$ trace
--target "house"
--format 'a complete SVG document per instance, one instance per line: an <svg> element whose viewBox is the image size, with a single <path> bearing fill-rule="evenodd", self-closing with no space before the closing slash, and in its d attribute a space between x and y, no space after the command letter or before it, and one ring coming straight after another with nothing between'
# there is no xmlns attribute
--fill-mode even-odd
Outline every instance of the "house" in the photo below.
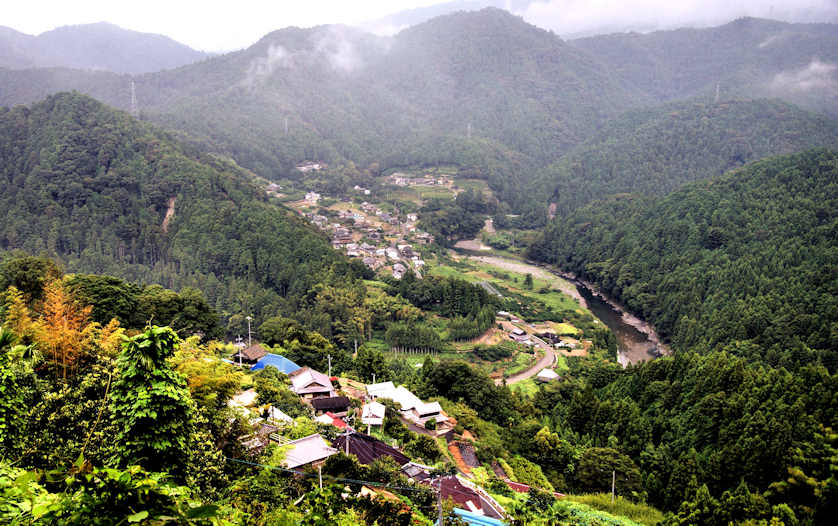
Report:
<svg viewBox="0 0 838 526"><path fill-rule="evenodd" d="M417 406L423 404L419 398L403 386L396 387L392 382L385 382L383 383L367 385L367 392L370 397L374 399L382 398L391 400L399 404L403 413L409 412Z"/></svg>
<svg viewBox="0 0 838 526"><path fill-rule="evenodd" d="M282 444L288 448L285 453L285 457L282 463L284 467L291 469L314 463L319 463L339 451L329 446L323 437L317 433L303 438Z"/></svg>
<svg viewBox="0 0 838 526"><path fill-rule="evenodd" d="M365 257L364 257L362 261L363 261L364 265L368 267L373 270L377 270L381 266L379 262L376 258L369 256Z"/></svg>
<svg viewBox="0 0 838 526"><path fill-rule="evenodd" d="M416 482L421 482L430 479L430 474L435 468L411 461L401 466L401 472L410 480Z"/></svg>
<svg viewBox="0 0 838 526"><path fill-rule="evenodd" d="M372 425L383 425L386 409L386 408L383 404L373 401L362 406L362 413L361 420L363 424Z"/></svg>
<svg viewBox="0 0 838 526"><path fill-rule="evenodd" d="M301 368L299 365L281 355L270 353L268 353L254 364L250 369L254 371L263 369L269 366L274 367L284 374L288 375Z"/></svg>
<svg viewBox="0 0 838 526"><path fill-rule="evenodd" d="M503 509L487 495L483 495L462 481L457 477L452 475L439 479L439 490L444 501L450 498L460 507L474 514L495 519L503 519ZM433 486L438 486L435 481Z"/></svg>
<svg viewBox="0 0 838 526"><path fill-rule="evenodd" d="M536 381L547 383L556 380L561 378L553 369L545 368L538 373L536 377Z"/></svg>
<svg viewBox="0 0 838 526"><path fill-rule="evenodd" d="M400 258L399 254L397 249L391 247L385 249L387 257L395 261L399 260Z"/></svg>
<svg viewBox="0 0 838 526"><path fill-rule="evenodd" d="M412 222L416 222L418 219L418 215L415 213L408 213L407 216L408 221Z"/></svg>
<svg viewBox="0 0 838 526"><path fill-rule="evenodd" d="M362 433L350 431L340 435L333 441L333 447L341 451L348 452L356 457L361 464L367 465L371 464L376 460L385 456L393 458L399 466L409 463L410 459L400 451L373 437Z"/></svg>
<svg viewBox="0 0 838 526"><path fill-rule="evenodd" d="M437 402L432 402L430 403L421 403L413 407L409 416L411 420L422 426L431 419L433 419L437 422L442 422L447 421L447 417L442 410L441 405Z"/></svg>
<svg viewBox="0 0 838 526"><path fill-rule="evenodd" d="M385 398L392 398L392 393L394 393L396 388L392 381L366 385L366 389L368 396L374 400L375 399L380 397Z"/></svg>
<svg viewBox="0 0 838 526"><path fill-rule="evenodd" d="M296 167L299 172L306 173L312 171L317 171L325 168L325 164L317 162L306 162L297 165Z"/></svg>
<svg viewBox="0 0 838 526"><path fill-rule="evenodd" d="M407 270L407 269L404 265L400 263L396 263L393 267L393 277L396 279L402 279Z"/></svg>
<svg viewBox="0 0 838 526"><path fill-rule="evenodd" d="M515 327L510 331L511 333L512 334L516 336L522 336L526 334L525 331L517 327Z"/></svg>
<svg viewBox="0 0 838 526"><path fill-rule="evenodd" d="M311 204L315 204L320 200L321 196L319 193L315 192L309 192L305 194L304 200L309 203Z"/></svg>
<svg viewBox="0 0 838 526"><path fill-rule="evenodd" d="M226 404L230 407L242 407L242 408L250 406L254 404L258 396L257 390L253 389L249 389L233 396Z"/></svg>
<svg viewBox="0 0 838 526"><path fill-rule="evenodd" d="M317 398L312 400L311 404L316 413L329 412L335 413L339 416L345 416L351 404L351 402L349 398L345 396L333 396L329 397Z"/></svg>
<svg viewBox="0 0 838 526"><path fill-rule="evenodd" d="M291 388L292 392L302 397L304 401L308 401L317 398L334 396L335 390L328 376L324 374L307 367L303 367L289 374L292 383Z"/></svg>
<svg viewBox="0 0 838 526"><path fill-rule="evenodd" d="M269 353L264 347L257 343L255 343L239 351L232 356L231 359L235 364L243 363L242 364L252 365L256 363Z"/></svg>
<svg viewBox="0 0 838 526"><path fill-rule="evenodd" d="M339 416L331 412L327 412L319 416L314 419L315 422L325 425L331 425L336 427L339 429L344 430L348 428L348 426Z"/></svg>
<svg viewBox="0 0 838 526"><path fill-rule="evenodd" d="M272 406L270 406L267 411L267 415L266 420L284 425L291 424L295 421L291 417L279 409Z"/></svg>

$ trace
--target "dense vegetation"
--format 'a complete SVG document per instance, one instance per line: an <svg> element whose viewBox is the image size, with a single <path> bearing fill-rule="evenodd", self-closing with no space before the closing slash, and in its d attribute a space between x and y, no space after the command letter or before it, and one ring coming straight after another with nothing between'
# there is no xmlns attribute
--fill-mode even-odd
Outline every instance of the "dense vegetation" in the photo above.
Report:
<svg viewBox="0 0 838 526"><path fill-rule="evenodd" d="M529 249L531 257L554 263L593 282L650 321L678 349L714 349L735 343L731 352L777 366L793 368L818 360L834 371L838 366L838 342L835 331L838 315L835 274L838 263L836 244L838 223L838 157L835 152L818 150L763 161L704 183L693 184L655 203L631 196L618 196L581 210L549 226L542 240Z"/></svg>
<svg viewBox="0 0 838 526"><path fill-rule="evenodd" d="M134 281L200 289L233 327L240 330L243 315L251 314L262 320L273 315L301 311L303 297L315 284L326 280L332 266L341 283L363 274L363 267L345 262L323 239L289 211L270 204L245 173L226 160L196 153L160 132L79 94L60 94L30 108L0 109L0 168L6 187L1 200L10 220L4 223L0 241L3 249L21 249L34 254L45 253L61 259L69 270L110 274ZM132 309L127 304L120 316Z"/></svg>
<svg viewBox="0 0 838 526"><path fill-rule="evenodd" d="M774 155L787 154L818 146L835 147L838 143L838 123L775 100L733 101L714 103L699 101L671 104L630 112L610 122L592 139L540 173L535 183L535 194L556 204L556 214L565 214L592 201L609 195L627 192L653 196L664 196L686 183L718 175L752 161Z"/></svg>

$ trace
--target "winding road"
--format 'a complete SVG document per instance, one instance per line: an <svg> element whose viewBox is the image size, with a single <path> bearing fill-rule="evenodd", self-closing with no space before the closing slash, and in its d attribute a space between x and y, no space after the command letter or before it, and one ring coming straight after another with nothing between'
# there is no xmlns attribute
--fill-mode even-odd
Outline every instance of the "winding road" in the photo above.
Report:
<svg viewBox="0 0 838 526"><path fill-rule="evenodd" d="M557 360L555 353L550 345L534 335L530 332L529 336L544 353L543 357L529 369L506 378L506 384L511 385L523 381L536 375L543 369L553 366ZM494 380L496 384L500 386L503 382L503 378Z"/></svg>

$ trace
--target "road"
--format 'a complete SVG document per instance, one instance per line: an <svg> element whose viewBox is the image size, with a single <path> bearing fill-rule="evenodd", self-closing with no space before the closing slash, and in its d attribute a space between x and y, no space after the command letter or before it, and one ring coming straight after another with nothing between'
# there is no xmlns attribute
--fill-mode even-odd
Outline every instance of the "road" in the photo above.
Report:
<svg viewBox="0 0 838 526"><path fill-rule="evenodd" d="M551 346L530 332L530 338L536 343L536 347L544 351L544 356L532 367L522 372L506 378L506 384L511 385L522 381L537 375L543 369L553 366L557 360L556 356ZM503 379L496 379L495 382L498 385L502 384Z"/></svg>

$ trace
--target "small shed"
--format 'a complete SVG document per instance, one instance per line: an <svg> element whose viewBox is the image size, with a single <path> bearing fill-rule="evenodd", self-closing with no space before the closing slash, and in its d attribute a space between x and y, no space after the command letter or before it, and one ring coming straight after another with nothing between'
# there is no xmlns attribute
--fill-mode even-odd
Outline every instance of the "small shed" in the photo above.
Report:
<svg viewBox="0 0 838 526"><path fill-rule="evenodd" d="M553 369L545 368L538 373L535 380L542 382L551 382L560 378L560 377Z"/></svg>
<svg viewBox="0 0 838 526"><path fill-rule="evenodd" d="M301 368L299 365L281 355L270 353L268 353L256 362L251 368L251 370L260 370L269 366L274 367L284 374L288 375Z"/></svg>

